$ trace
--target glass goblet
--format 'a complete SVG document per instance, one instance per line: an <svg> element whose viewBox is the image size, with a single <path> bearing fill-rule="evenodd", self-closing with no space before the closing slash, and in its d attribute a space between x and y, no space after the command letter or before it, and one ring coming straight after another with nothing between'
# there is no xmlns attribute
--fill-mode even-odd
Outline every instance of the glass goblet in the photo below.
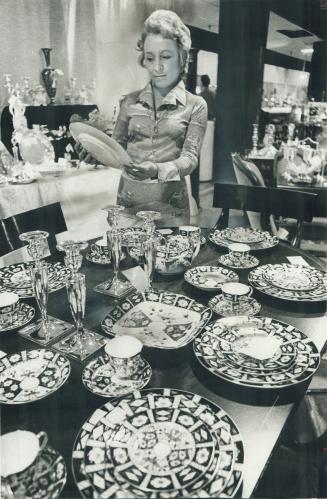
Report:
<svg viewBox="0 0 327 499"><path fill-rule="evenodd" d="M76 274L82 266L83 256L80 252L84 250L88 247L88 243L83 241L71 240L67 240L57 245L57 250L65 252L64 261L67 268L71 270L72 274Z"/></svg>
<svg viewBox="0 0 327 499"><path fill-rule="evenodd" d="M140 211L136 213L136 216L142 219L144 222L143 226L146 233L148 234L152 234L154 233L156 228L155 224L155 220L159 220L161 216L160 212L154 211L147 211L143 210L145 211Z"/></svg>
<svg viewBox="0 0 327 499"><path fill-rule="evenodd" d="M34 260L36 265L40 265L39 264L45 253L48 248L47 240L49 233L45 231L36 230L34 231L30 231L23 233L19 235L19 239L24 242L28 242L27 250L32 259Z"/></svg>

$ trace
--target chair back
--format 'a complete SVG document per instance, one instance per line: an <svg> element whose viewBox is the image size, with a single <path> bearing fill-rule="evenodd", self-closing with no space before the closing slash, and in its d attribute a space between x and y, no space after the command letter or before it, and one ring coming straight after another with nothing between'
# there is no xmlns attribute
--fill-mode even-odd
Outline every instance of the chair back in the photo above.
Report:
<svg viewBox="0 0 327 499"><path fill-rule="evenodd" d="M38 208L22 213L1 220L0 227L0 256L6 255L8 253L24 246L24 244L19 238L20 234L27 231L38 230L44 230L49 232L49 236L48 241L50 252L56 251L56 235L67 230L65 219L59 202L42 207Z"/></svg>
<svg viewBox="0 0 327 499"><path fill-rule="evenodd" d="M234 170L238 184L245 185L258 185L265 186L265 183L261 173L258 167L251 161L243 159L240 154L236 153L232 153L231 156Z"/></svg>
<svg viewBox="0 0 327 499"><path fill-rule="evenodd" d="M265 186L265 182L259 169L254 163L248 160L243 159L240 154L236 153L231 153L233 167L238 184L242 185ZM266 228L269 222L273 232L277 232L273 219L268 222L262 220L261 214L251 211L247 211L246 214L248 218L250 225L253 229L259 229Z"/></svg>

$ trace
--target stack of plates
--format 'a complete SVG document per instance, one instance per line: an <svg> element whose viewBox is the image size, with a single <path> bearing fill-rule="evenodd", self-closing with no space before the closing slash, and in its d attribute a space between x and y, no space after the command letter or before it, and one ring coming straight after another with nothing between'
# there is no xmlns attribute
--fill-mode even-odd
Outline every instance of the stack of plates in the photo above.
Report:
<svg viewBox="0 0 327 499"><path fill-rule="evenodd" d="M304 333L292 326L268 317L255 317L242 316L221 319L206 327L203 333L194 341L194 351L201 364L212 373L228 381L240 385L258 388L279 388L288 387L304 381L311 377L318 367L320 360L320 356L316 347Z"/></svg>
<svg viewBox="0 0 327 499"><path fill-rule="evenodd" d="M210 241L219 246L226 247L236 242L241 243L248 244L252 250L262 250L272 248L278 244L278 238L272 235L265 231L256 230L249 228L238 227L236 228L229 228L222 230L215 230L209 234Z"/></svg>
<svg viewBox="0 0 327 499"><path fill-rule="evenodd" d="M271 296L286 300L297 301L305 301L312 302L327 300L327 280L326 273L315 269L311 267L293 265L291 264L268 264L259 267L251 271L248 278L251 285L260 291Z"/></svg>
<svg viewBox="0 0 327 499"><path fill-rule="evenodd" d="M235 496L242 482L244 454L242 439L236 425L225 412L209 400L188 392L160 388L151 390L137 391L123 399L107 403L92 414L80 430L75 442L73 452L73 471L76 483L83 497L88 498L102 497L113 498L150 498L154 499L204 497L211 498Z"/></svg>

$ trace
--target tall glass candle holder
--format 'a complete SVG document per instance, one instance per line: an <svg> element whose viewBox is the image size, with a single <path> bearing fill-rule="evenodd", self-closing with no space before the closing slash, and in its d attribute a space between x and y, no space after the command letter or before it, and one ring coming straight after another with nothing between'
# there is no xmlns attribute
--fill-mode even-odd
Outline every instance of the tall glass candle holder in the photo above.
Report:
<svg viewBox="0 0 327 499"><path fill-rule="evenodd" d="M84 327L84 322L86 303L86 286L85 275L81 273L74 273L66 280L66 288L68 301L70 309L74 322L74 329L67 337L52 346L53 348L82 362L92 354L104 345L104 338L100 335L89 330Z"/></svg>
<svg viewBox="0 0 327 499"><path fill-rule="evenodd" d="M120 298L124 296L134 289L131 283L124 278L119 272L122 249L122 240L121 233L118 227L118 216L120 211L124 210L124 207L120 205L112 205L103 209L107 211L107 217L109 228L107 232L107 245L111 254L111 260L113 268L113 278L97 285L93 290L106 294L115 298Z"/></svg>

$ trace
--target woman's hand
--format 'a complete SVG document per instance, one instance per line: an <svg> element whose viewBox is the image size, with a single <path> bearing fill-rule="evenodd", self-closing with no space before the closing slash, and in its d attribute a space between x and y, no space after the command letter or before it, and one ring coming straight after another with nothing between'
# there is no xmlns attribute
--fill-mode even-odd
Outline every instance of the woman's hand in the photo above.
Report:
<svg viewBox="0 0 327 499"><path fill-rule="evenodd" d="M87 150L83 148L81 144L78 142L77 141L74 147L74 148L78 156L80 161L84 161L85 163L89 163L96 164L97 162Z"/></svg>
<svg viewBox="0 0 327 499"><path fill-rule="evenodd" d="M156 164L150 161L145 161L145 162L138 164L133 163L124 165L125 167L126 172L131 176L138 180L143 180L149 178L156 178L158 175L158 169Z"/></svg>

